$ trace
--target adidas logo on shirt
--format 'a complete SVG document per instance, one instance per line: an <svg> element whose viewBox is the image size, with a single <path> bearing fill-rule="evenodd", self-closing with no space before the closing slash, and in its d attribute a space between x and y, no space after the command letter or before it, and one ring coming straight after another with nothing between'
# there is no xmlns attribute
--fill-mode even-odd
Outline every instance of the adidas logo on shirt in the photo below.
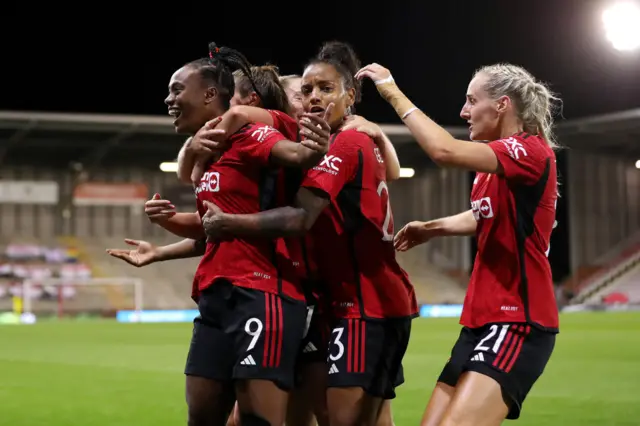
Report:
<svg viewBox="0 0 640 426"><path fill-rule="evenodd" d="M303 353L308 353L312 352L317 351L317 348L313 344L312 342L308 342L308 343L303 350Z"/></svg>
<svg viewBox="0 0 640 426"><path fill-rule="evenodd" d="M335 364L332 364L329 370L329 374L334 374L339 372L339 371L336 366Z"/></svg>
<svg viewBox="0 0 640 426"><path fill-rule="evenodd" d="M471 361L485 361L483 354L484 353L479 353L475 355L471 358Z"/></svg>
<svg viewBox="0 0 640 426"><path fill-rule="evenodd" d="M240 364L243 365L256 365L256 363L252 356L253 355L249 355L243 360L242 360Z"/></svg>

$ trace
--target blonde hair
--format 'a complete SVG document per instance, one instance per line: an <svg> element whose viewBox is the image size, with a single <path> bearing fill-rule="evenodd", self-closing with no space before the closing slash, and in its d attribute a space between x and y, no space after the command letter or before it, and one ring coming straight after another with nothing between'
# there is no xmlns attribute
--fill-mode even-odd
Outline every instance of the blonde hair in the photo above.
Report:
<svg viewBox="0 0 640 426"><path fill-rule="evenodd" d="M484 88L492 99L496 99L502 96L508 96L514 104L518 118L522 121L525 132L541 136L553 150L560 147L553 132L554 114L562 107L561 99L554 94L543 82L538 81L527 71L522 67L506 63L502 63L481 67L474 75L484 74L487 78Z"/></svg>
<svg viewBox="0 0 640 426"><path fill-rule="evenodd" d="M296 74L291 74L289 75L280 76L279 78L280 82L283 86L285 90L292 80L299 79L301 78L301 76Z"/></svg>

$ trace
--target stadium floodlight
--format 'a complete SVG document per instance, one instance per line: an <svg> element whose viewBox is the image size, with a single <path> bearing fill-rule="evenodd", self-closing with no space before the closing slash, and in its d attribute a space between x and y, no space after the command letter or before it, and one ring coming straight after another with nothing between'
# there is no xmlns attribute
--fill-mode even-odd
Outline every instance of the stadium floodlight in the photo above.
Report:
<svg viewBox="0 0 640 426"><path fill-rule="evenodd" d="M633 50L640 47L640 8L637 3L629 2L621 2L611 6L603 12L602 17L607 38L616 50L625 51Z"/></svg>
<svg viewBox="0 0 640 426"><path fill-rule="evenodd" d="M635 164L635 167L638 169L640 169L640 160L637 160Z"/></svg>
<svg viewBox="0 0 640 426"><path fill-rule="evenodd" d="M415 174L415 170L412 168L401 168L400 171L400 178L410 178L414 176Z"/></svg>
<svg viewBox="0 0 640 426"><path fill-rule="evenodd" d="M159 167L161 171L166 172L173 172L173 173L177 172L178 168L178 163L176 162L162 162Z"/></svg>

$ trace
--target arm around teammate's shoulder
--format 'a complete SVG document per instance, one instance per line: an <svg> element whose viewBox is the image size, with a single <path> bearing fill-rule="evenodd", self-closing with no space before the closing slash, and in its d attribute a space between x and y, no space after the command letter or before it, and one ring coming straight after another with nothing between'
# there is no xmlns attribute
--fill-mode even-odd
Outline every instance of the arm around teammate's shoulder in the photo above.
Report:
<svg viewBox="0 0 640 426"><path fill-rule="evenodd" d="M386 170L386 181L392 181L399 179L401 166L394 146L388 136L384 133L379 125L368 120L361 116L353 115L347 118L342 128L343 131L350 130L355 130L369 135L377 146L384 161Z"/></svg>

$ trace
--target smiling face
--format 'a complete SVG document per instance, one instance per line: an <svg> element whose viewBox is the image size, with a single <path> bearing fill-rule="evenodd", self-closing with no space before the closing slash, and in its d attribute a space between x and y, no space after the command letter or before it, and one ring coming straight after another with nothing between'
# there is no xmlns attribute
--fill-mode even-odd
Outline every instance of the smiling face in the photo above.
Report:
<svg viewBox="0 0 640 426"><path fill-rule="evenodd" d="M330 118L328 118L328 122L333 132L339 128L347 114L348 108L354 104L355 98L355 89L346 89L344 83L343 78L336 68L330 64L319 62L310 65L306 68L302 78L301 90L303 107L306 112L317 114L322 116L330 103L334 103L334 108Z"/></svg>
<svg viewBox="0 0 640 426"><path fill-rule="evenodd" d="M168 114L174 118L173 124L177 133L193 135L210 119L216 116L214 101L217 95L217 90L205 81L197 68L189 66L184 66L176 71L172 76L169 83L169 93L164 102L168 107Z"/></svg>

